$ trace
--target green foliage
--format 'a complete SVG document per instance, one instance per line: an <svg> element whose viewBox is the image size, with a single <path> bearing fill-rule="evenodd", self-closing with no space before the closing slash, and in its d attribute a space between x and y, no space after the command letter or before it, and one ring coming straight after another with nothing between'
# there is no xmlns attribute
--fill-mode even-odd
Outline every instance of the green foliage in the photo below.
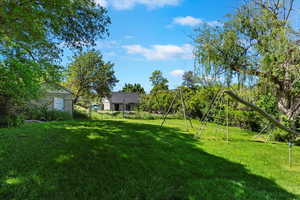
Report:
<svg viewBox="0 0 300 200"><path fill-rule="evenodd" d="M268 113L272 115L276 116L278 115L277 102L276 96L270 93L266 94L264 94L258 95L258 98L255 103L256 105L264 110Z"/></svg>
<svg viewBox="0 0 300 200"><path fill-rule="evenodd" d="M73 119L71 115L69 113L55 110L47 110L46 114L45 112L45 117L46 121L62 121L71 120Z"/></svg>
<svg viewBox="0 0 300 200"><path fill-rule="evenodd" d="M75 109L73 112L73 118L76 119L81 120L85 120L89 119L88 114L79 110Z"/></svg>
<svg viewBox="0 0 300 200"><path fill-rule="evenodd" d="M168 80L164 77L163 76L163 75L161 71L159 70L155 70L152 74L150 78L149 79L152 84L153 88L152 91L155 92L161 90L168 90L168 84L167 86Z"/></svg>
<svg viewBox="0 0 300 200"><path fill-rule="evenodd" d="M25 119L30 120L50 121L60 121L71 120L72 118L72 117L69 113L61 111L55 110L50 110L45 106L40 107L36 106L28 106L24 113Z"/></svg>
<svg viewBox="0 0 300 200"><path fill-rule="evenodd" d="M60 61L59 58L63 49L67 47L74 49L80 49L85 46L89 46L94 45L97 38L102 38L106 36L108 32L107 27L110 23L110 19L107 15L106 9L96 5L93 0L66 0L62 1L54 0L46 1L42 0L30 1L11 1L5 0L0 2L0 97L0 112L8 114L11 106L19 105L38 96L41 83L46 81L55 82L60 80L61 67L57 65Z"/></svg>
<svg viewBox="0 0 300 200"><path fill-rule="evenodd" d="M24 116L20 114L19 115L13 114L12 114L5 116L4 121L4 123L5 123L7 127L19 127L24 124L24 120L25 118Z"/></svg>
<svg viewBox="0 0 300 200"><path fill-rule="evenodd" d="M110 19L105 8L97 6L93 0L79 0L75 1L69 0L60 1L56 0L45 1L41 0L21 2L19 1L11 1L3 0L0 5L0 17L1 21L0 26L1 31L0 34L0 46L7 48L14 44L27 51L34 57L39 56L47 57L56 54L60 42L64 42L68 46L76 48L80 48L83 46L87 46L94 45L96 39L104 37L108 32L107 27L110 23Z"/></svg>
<svg viewBox="0 0 300 200"><path fill-rule="evenodd" d="M141 85L142 84L137 83L136 85L136 83L134 84L126 83L124 87L122 88L122 92L130 92L134 93L145 94L145 90L144 89Z"/></svg>
<svg viewBox="0 0 300 200"><path fill-rule="evenodd" d="M143 96L142 97L141 102L139 107L143 110L149 112L160 113L165 113L171 103L173 98L174 98L175 93L174 91L164 90L159 90L154 92L154 91L147 95ZM174 109L170 111L172 112L176 111Z"/></svg>
<svg viewBox="0 0 300 200"><path fill-rule="evenodd" d="M264 85L272 88L276 98L278 107L282 113L294 120L299 115L300 111L297 107L298 103L296 99L299 93L299 69L300 53L298 45L299 35L294 29L292 20L294 15L295 1L291 0L286 1L282 0L277 1L261 0L263 1L252 0L246 2L240 6L233 15L229 15L223 27L217 27L205 26L201 27L197 30L196 45L196 54L200 66L204 69L198 69L208 75L213 76L223 74L229 86L233 80L238 80L242 83L249 79L253 81L257 80Z"/></svg>
<svg viewBox="0 0 300 200"><path fill-rule="evenodd" d="M269 124L269 122L261 117L257 112L250 110L236 102L227 96L221 96L212 107L211 104L216 95L222 90L227 88L217 85L207 87L199 87L192 89L185 87L179 87L177 91L161 90L155 93L153 92L144 96L139 106L140 110L152 113L158 113L162 114L166 112L179 89L182 91L183 99L185 103L187 116L196 119L202 119L204 114L208 113L205 120L207 121L216 123L222 125L226 125L227 121L227 111L228 113L228 117L229 125L255 131L259 131ZM276 118L278 116L277 105L277 99L270 93L266 95L256 95L253 88L244 87L244 88L236 92L245 99L255 104ZM179 94L170 110L170 114L178 114L178 118L182 118L182 106Z"/></svg>
<svg viewBox="0 0 300 200"><path fill-rule="evenodd" d="M182 76L183 81L182 85L192 89L196 87L197 79L192 71L186 71L188 72L184 72L183 77Z"/></svg>
<svg viewBox="0 0 300 200"><path fill-rule="evenodd" d="M113 69L114 64L110 62L108 62L102 66L96 74L97 74L97 78L94 83L94 88L97 93L98 97L102 98L110 95L114 86L119 82L117 78L115 76L115 72Z"/></svg>
<svg viewBox="0 0 300 200"><path fill-rule="evenodd" d="M73 62L69 65L68 69L67 82L65 83L72 91L75 95L74 103L77 104L79 97L83 97L90 98L96 97L101 98L110 95L111 91L115 85L118 81L116 77L115 78L115 73L113 69L113 63L103 61L103 57L100 52L96 51L91 51L83 53L75 57Z"/></svg>
<svg viewBox="0 0 300 200"><path fill-rule="evenodd" d="M279 129L275 129L272 133L273 140L280 142L289 142L288 134Z"/></svg>
<svg viewBox="0 0 300 200"><path fill-rule="evenodd" d="M262 119L260 115L259 117L259 114L253 111L241 110L229 110L229 125L246 129L253 131L260 131L264 126L268 124L268 122L264 124L262 124ZM224 120L222 124L225 125L226 121Z"/></svg>

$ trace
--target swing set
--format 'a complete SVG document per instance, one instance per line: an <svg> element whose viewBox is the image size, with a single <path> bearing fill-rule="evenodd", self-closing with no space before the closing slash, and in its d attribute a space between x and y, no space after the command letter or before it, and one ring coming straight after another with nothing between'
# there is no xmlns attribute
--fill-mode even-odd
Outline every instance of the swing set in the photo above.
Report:
<svg viewBox="0 0 300 200"><path fill-rule="evenodd" d="M295 137L300 134L300 133L295 130L291 129L287 127L282 124L272 116L262 109L255 105L245 100L236 94L231 90L220 90L214 97L209 106L207 111L200 120L200 125L199 132L196 133L196 138L200 138L202 131L203 133L204 128L207 124L209 116L217 102L221 100L223 95L228 95L232 99L261 114L262 117L269 121L269 124L264 128L262 130L258 135L259 135L270 127L276 127L290 134ZM177 98L179 97L181 102L182 110L185 122L186 128L188 132L188 121L189 121L191 128L194 129L191 119L187 117L186 112L186 106L181 89L177 89L174 97L167 111L163 116L163 119L161 124L161 128L162 128ZM226 138L227 144L229 141L229 100L228 98L226 109ZM292 167L292 151L293 141L288 141L289 162L289 166Z"/></svg>

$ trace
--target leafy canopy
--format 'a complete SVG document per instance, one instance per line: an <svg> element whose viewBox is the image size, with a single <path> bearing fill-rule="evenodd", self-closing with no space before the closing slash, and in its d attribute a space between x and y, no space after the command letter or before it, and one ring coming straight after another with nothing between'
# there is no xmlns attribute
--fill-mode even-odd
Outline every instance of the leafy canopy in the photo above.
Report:
<svg viewBox="0 0 300 200"><path fill-rule="evenodd" d="M186 71L185 73L184 71L183 78L182 76L183 81L182 85L187 87L190 88L195 88L197 82L193 72L191 71Z"/></svg>
<svg viewBox="0 0 300 200"><path fill-rule="evenodd" d="M145 94L145 90L144 89L141 85L142 84L136 83L134 84L126 83L124 87L122 88L122 92L130 92L142 94Z"/></svg>
<svg viewBox="0 0 300 200"><path fill-rule="evenodd" d="M151 82L153 87L152 91L163 90L168 90L168 84L167 86L168 80L164 77L163 76L163 75L161 71L159 70L155 70L152 74L150 78L149 79Z"/></svg>
<svg viewBox="0 0 300 200"><path fill-rule="evenodd" d="M242 82L249 80L257 80L264 85L273 89L278 100L278 106L281 111L289 116L289 118L293 118L299 114L299 102L297 102L297 97L300 87L300 62L299 35L296 31L291 20L295 14L295 4L294 0L250 0L245 3L232 15L228 15L228 19L222 27L215 27L203 26L197 30L196 45L196 55L202 71L211 76L224 76L228 84L237 79Z"/></svg>
<svg viewBox="0 0 300 200"><path fill-rule="evenodd" d="M2 0L0 3L0 101L15 101L20 102L37 96L39 86L42 81L58 81L60 78L61 67L58 65L60 56L64 47L69 47L73 49L80 49L85 46L94 45L96 39L105 37L108 33L107 27L110 23L110 19L107 15L106 9L96 5L93 0L66 0L62 1L58 0L26 0L22 1L18 0Z"/></svg>
<svg viewBox="0 0 300 200"><path fill-rule="evenodd" d="M74 104L78 102L79 97L86 97L88 98L109 96L113 88L118 81L115 76L112 63L103 61L103 58L100 52L96 51L90 51L88 52L82 53L78 56L75 57L73 62L69 64L68 71L67 82L66 84L73 92L75 96Z"/></svg>

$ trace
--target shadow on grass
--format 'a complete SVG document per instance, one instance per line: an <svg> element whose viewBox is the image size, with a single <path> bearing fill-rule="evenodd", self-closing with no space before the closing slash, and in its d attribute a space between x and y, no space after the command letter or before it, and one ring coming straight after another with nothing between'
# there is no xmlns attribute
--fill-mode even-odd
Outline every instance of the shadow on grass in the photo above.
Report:
<svg viewBox="0 0 300 200"><path fill-rule="evenodd" d="M0 152L0 199L114 199L151 199L168 200L191 199L268 199L272 200L279 199L294 199L299 198L281 188L271 180L251 174L241 165L207 153L199 148L199 143L190 136L181 132L177 129L166 127L162 129L154 125L129 123L118 121L75 121L64 123L53 123L33 126L18 130L7 131L8 137L1 137L0 143L3 147ZM20 137L25 134L29 137Z"/></svg>

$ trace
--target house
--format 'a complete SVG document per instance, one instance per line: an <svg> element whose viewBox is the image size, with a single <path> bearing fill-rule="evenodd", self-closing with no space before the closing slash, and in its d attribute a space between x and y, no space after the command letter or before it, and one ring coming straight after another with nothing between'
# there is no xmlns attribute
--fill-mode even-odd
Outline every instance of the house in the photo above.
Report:
<svg viewBox="0 0 300 200"><path fill-rule="evenodd" d="M139 104L140 98L138 93L119 92L112 92L111 96L102 99L102 106L103 110L109 111L107 110L114 111L131 111Z"/></svg>
<svg viewBox="0 0 300 200"><path fill-rule="evenodd" d="M42 85L43 91L41 96L39 99L31 101L32 104L38 106L45 106L50 110L56 110L66 112L72 115L73 113L73 95L71 91L64 87L60 85L56 84L49 84L47 83Z"/></svg>

